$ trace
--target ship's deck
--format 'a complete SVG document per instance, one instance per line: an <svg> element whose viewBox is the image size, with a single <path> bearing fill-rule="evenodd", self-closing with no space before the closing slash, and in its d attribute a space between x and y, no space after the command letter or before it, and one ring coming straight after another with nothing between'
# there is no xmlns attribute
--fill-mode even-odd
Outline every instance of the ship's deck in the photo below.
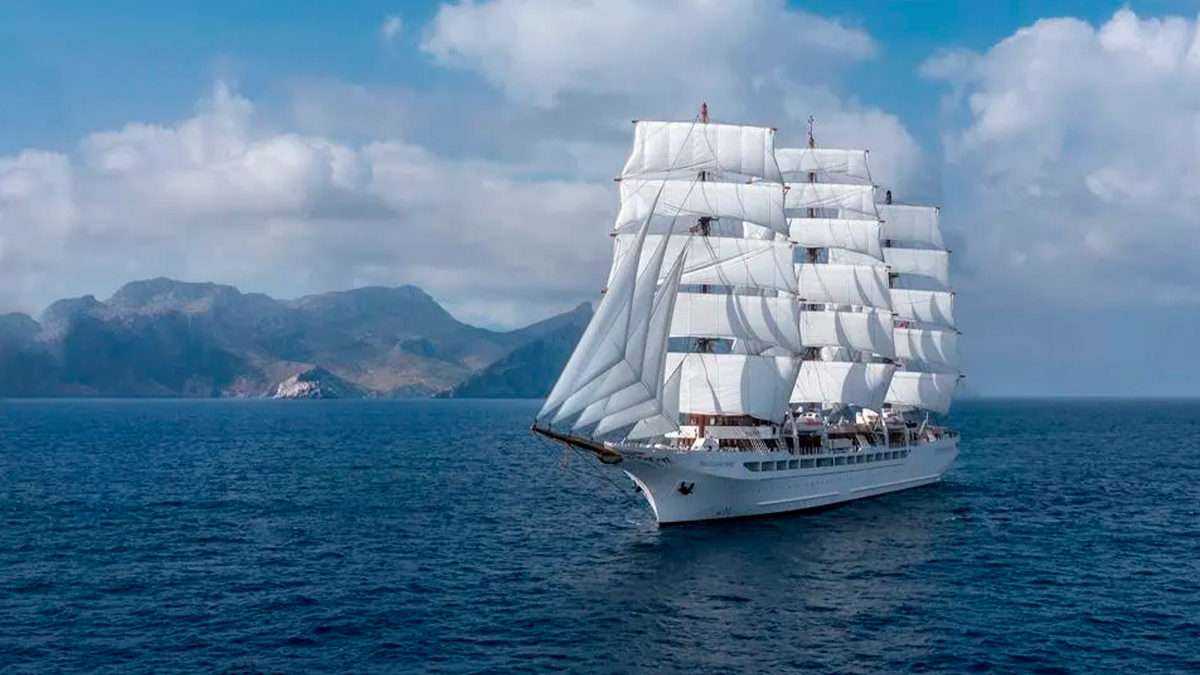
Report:
<svg viewBox="0 0 1200 675"><path fill-rule="evenodd" d="M888 450L907 447L948 437L953 438L959 436L956 430L935 426L920 427L915 425L888 429L886 439L883 432L876 427L856 425L816 426L780 430L775 434L747 433L738 437L731 437L727 432L738 427L709 428L710 433L715 431L716 446L693 447L694 438L677 437L675 448L682 450L742 452L776 452L785 451L791 455L814 456L855 453L883 448ZM748 431L750 427L739 428Z"/></svg>

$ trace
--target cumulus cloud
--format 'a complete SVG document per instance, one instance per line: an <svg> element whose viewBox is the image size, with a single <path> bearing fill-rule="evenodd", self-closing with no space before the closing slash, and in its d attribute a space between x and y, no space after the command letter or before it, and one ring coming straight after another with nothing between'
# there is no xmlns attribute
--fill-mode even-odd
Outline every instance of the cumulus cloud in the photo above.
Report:
<svg viewBox="0 0 1200 675"><path fill-rule="evenodd" d="M324 80L294 85L288 116L219 82L193 116L168 125L135 123L89 134L68 152L28 151L0 159L0 309L36 310L60 296L110 292L126 280L156 276L218 281L283 296L370 284L417 283L466 319L511 325L543 317L597 296L610 260L609 229L618 204L611 178L621 167L631 142L630 118L690 118L705 100L718 120L779 125L781 144L802 143L806 117L816 115L821 144L870 147L876 181L890 185L917 185L924 169L920 150L896 117L839 93L841 67L874 57L876 43L862 31L789 8L783 0L720 3L697 0L570 0L491 0L442 6L423 31L421 51L435 64L479 74L430 91ZM388 19L379 29L384 36L406 28Z"/></svg>
<svg viewBox="0 0 1200 675"><path fill-rule="evenodd" d="M196 116L169 127L136 124L87 136L73 155L30 151L0 160L0 286L7 294L0 302L29 308L65 294L110 289L131 278L161 275L237 283L249 288L294 293L377 283L416 283L451 302L522 299L526 312L505 309L511 319L537 318L597 292L576 270L603 268L607 254L603 221L612 196L610 186L565 180L527 180L528 166L495 161L442 158L422 146L391 138L354 146L319 137L275 132L254 121L254 105L220 84Z"/></svg>
<svg viewBox="0 0 1200 675"><path fill-rule="evenodd" d="M780 145L803 143L806 118L816 115L820 143L872 149L876 181L908 191L920 185L923 198L929 196L930 172L919 147L896 117L837 93L848 68L878 55L878 44L864 31L790 7L784 0L750 0L734 3L689 0L489 0L443 5L426 28L421 49L443 65L475 72L540 121L521 138L537 138L566 123L576 128L573 138L550 137L556 151L570 146L573 156L611 159L628 148L628 118L685 119L695 115L701 101L707 102L715 120L778 126ZM588 131L597 119L607 120L603 130Z"/></svg>
<svg viewBox="0 0 1200 675"><path fill-rule="evenodd" d="M421 48L446 65L475 69L514 98L542 105L552 105L564 94L655 96L690 99L714 92L740 89L742 83L790 61L810 69L873 57L876 47L868 34L790 7L782 0L747 0L738 3L695 0L488 0L442 5L430 26Z"/></svg>
<svg viewBox="0 0 1200 675"><path fill-rule="evenodd" d="M1200 302L1200 270L1193 263L1200 251L1200 103L1200 48L1196 22L1180 18L1145 19L1124 8L1098 28L1077 19L1046 19L1020 30L983 54L955 52L938 55L923 66L924 75L951 83L954 91L951 110L961 111L965 121L946 137L946 155L957 177L948 198L947 218L962 223L970 238L971 266L981 287L1008 294L1023 293L1086 304Z"/></svg>

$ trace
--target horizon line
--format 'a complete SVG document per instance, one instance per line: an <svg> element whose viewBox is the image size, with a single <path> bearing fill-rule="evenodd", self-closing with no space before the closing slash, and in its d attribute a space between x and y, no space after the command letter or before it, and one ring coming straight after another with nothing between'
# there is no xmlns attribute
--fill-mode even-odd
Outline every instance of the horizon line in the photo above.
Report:
<svg viewBox="0 0 1200 675"><path fill-rule="evenodd" d="M350 398L310 399L276 399L268 397L134 396L24 396L10 397L0 396L0 402L27 401L270 401L301 401L306 400L326 402L335 401L381 401L404 402L441 401L521 401L536 402L545 401L544 397L531 398L525 397L483 397L443 398L435 396L396 396L370 396ZM955 404L983 401L990 402L1017 401L1200 401L1200 393L1190 394L1032 394L1006 395L977 395L955 400Z"/></svg>

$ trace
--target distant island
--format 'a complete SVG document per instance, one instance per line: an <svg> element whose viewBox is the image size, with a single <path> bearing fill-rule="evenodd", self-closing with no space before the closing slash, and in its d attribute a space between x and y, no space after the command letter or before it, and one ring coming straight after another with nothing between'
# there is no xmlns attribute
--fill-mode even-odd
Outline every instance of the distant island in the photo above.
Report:
<svg viewBox="0 0 1200 675"><path fill-rule="evenodd" d="M160 278L128 283L105 302L90 296L60 300L50 305L38 320L21 313L0 314L0 397L172 397L301 398L429 397L450 398L545 398L593 314L591 303L522 328L501 333L458 322L425 291L414 286L370 287L307 296L294 300L277 300L263 294L245 294L231 286ZM964 382L959 388L957 399L980 397Z"/></svg>
<svg viewBox="0 0 1200 675"><path fill-rule="evenodd" d="M0 397L108 396L113 397L270 397L285 398L438 397L537 398L546 395L593 313L587 302L570 311L510 332L493 331L461 323L419 287L370 287L279 301L263 294L244 294L232 286L157 278L126 284L105 302L90 296L55 301L38 320L21 313L0 315Z"/></svg>

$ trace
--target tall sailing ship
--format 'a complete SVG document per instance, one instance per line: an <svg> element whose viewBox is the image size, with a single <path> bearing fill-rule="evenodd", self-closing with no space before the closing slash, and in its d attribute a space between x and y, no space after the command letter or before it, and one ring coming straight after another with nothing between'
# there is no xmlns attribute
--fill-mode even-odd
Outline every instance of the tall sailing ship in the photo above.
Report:
<svg viewBox="0 0 1200 675"><path fill-rule="evenodd" d="M776 129L710 122L706 104L692 121L635 121L633 149L619 178L620 205L613 231L613 262L600 304L531 428L536 434L594 453L603 463L616 465L638 486L660 525L812 509L937 482L958 455L959 433L934 422L949 411L959 375L949 262L936 207L893 203L890 189L881 193L870 177L867 151L817 147L810 118L806 148L775 148Z"/></svg>

